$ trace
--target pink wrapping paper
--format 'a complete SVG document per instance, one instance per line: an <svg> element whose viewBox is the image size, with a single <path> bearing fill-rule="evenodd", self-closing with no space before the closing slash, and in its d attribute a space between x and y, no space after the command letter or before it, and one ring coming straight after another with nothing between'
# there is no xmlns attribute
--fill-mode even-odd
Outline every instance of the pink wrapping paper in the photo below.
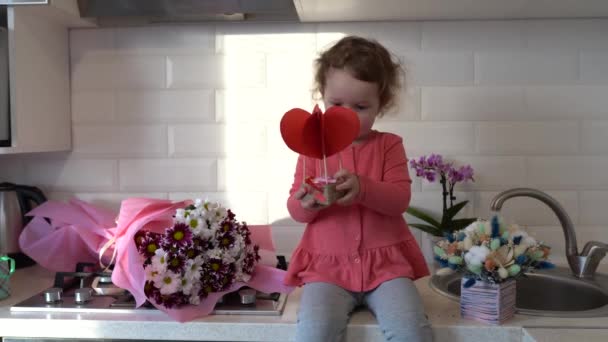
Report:
<svg viewBox="0 0 608 342"><path fill-rule="evenodd" d="M172 225L172 217L176 209L188 206L192 201L172 202L168 200L141 198L129 198L122 202L117 222L114 223L115 214L96 207L79 200L72 200L68 203L48 201L27 214L34 217L24 230L19 240L22 250L45 268L57 271L73 271L77 261L98 262L100 251L110 240L114 240L115 256L112 280L115 285L129 291L135 299L137 308L146 302L144 291L145 277L142 258L138 252L133 238L140 229L159 232ZM212 311L219 298L224 294L238 290L241 286L247 286L266 293L278 292L289 293L294 288L283 284L284 271L259 263L256 267L253 275L248 283L236 283L226 291L211 294L197 306L189 305L176 309L169 309L152 302L155 307L165 312L175 320L183 322L207 315ZM269 259L275 250L270 233L270 226L250 226L252 241L260 246L261 255ZM105 263L109 262L113 251L111 247L104 255ZM50 219L50 225L44 218Z"/></svg>

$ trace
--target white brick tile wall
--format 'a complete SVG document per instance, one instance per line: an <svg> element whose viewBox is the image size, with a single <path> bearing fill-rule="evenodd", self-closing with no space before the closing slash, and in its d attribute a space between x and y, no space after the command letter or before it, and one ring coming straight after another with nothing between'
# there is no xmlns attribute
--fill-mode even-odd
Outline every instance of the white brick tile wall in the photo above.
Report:
<svg viewBox="0 0 608 342"><path fill-rule="evenodd" d="M578 81L579 57L577 52L563 52L558 54L547 52L527 52L478 52L475 56L475 80L477 84L514 84L560 84Z"/></svg>
<svg viewBox="0 0 608 342"><path fill-rule="evenodd" d="M504 154L515 155L556 154L575 154L579 152L579 123L574 121L554 121L550 122L500 122L488 123L486 122L478 124L479 136L478 143L478 149L480 153L490 155L500 155Z"/></svg>
<svg viewBox="0 0 608 342"><path fill-rule="evenodd" d="M113 91L73 91L71 101L72 121L75 123L96 123L109 122L115 120L116 106L116 98Z"/></svg>
<svg viewBox="0 0 608 342"><path fill-rule="evenodd" d="M217 188L217 176L216 159L132 159L120 160L119 164L120 186L120 190L129 191L190 191L194 190L199 191L215 191Z"/></svg>
<svg viewBox="0 0 608 342"><path fill-rule="evenodd" d="M608 40L606 40L606 33L608 30L608 21L604 20L588 19L583 20L536 20L524 22L524 35L527 47L537 49L564 49L568 50L581 49L608 49Z"/></svg>
<svg viewBox="0 0 608 342"><path fill-rule="evenodd" d="M167 57L167 87L172 88L211 88L223 86L224 68L224 64L220 55L208 54L202 54L193 56L189 55L180 55Z"/></svg>
<svg viewBox="0 0 608 342"><path fill-rule="evenodd" d="M318 25L317 46L320 51L327 49L332 43L337 41L346 35L355 35L372 38L382 42L387 48L394 52L419 50L421 45L421 34L422 32L421 23L411 22L386 22L380 23L376 22L372 23L359 22L355 23L322 23Z"/></svg>
<svg viewBox="0 0 608 342"><path fill-rule="evenodd" d="M167 156L167 129L166 125L115 125L108 126L96 125L75 125L73 128L73 146L72 151L78 154L87 155L104 156L159 157Z"/></svg>
<svg viewBox="0 0 608 342"><path fill-rule="evenodd" d="M441 85L472 85L474 82L474 64L473 53L469 52L456 52L446 51L444 52L419 52L406 53L401 59L407 75L407 80L409 84L418 86Z"/></svg>
<svg viewBox="0 0 608 342"><path fill-rule="evenodd" d="M312 24L293 25L284 23L249 23L225 24L217 24L216 35L216 51L220 53L238 53L265 52L273 53L276 52L292 52L297 51L310 53L316 49L316 26Z"/></svg>
<svg viewBox="0 0 608 342"><path fill-rule="evenodd" d="M57 191L112 191L118 189L117 170L117 162L114 160L79 159L73 158L59 158L55 159L30 159L25 161L26 178L28 182L38 186L43 186L49 189Z"/></svg>
<svg viewBox="0 0 608 342"><path fill-rule="evenodd" d="M527 118L524 100L524 90L520 87L503 86L499 87L423 87L422 92L422 101L421 108L423 120L438 121L443 120L454 121L458 120L477 121L518 120Z"/></svg>
<svg viewBox="0 0 608 342"><path fill-rule="evenodd" d="M436 152L452 154L469 154L474 152L474 144L475 134L474 127L471 123L465 122L420 122L398 123L387 121L379 120L376 125L378 129L400 135L403 138L407 153L414 155Z"/></svg>
<svg viewBox="0 0 608 342"><path fill-rule="evenodd" d="M523 22L516 23L511 21L452 21L440 22L424 22L422 25L422 50L459 50L474 51L481 50L510 50L524 47Z"/></svg>
<svg viewBox="0 0 608 342"><path fill-rule="evenodd" d="M527 87L525 90L525 102L530 119L542 118L561 119L559 118L578 119L590 119L595 118L602 119L606 119L608 112L608 87L604 86L550 86L546 87Z"/></svg>
<svg viewBox="0 0 608 342"><path fill-rule="evenodd" d="M169 127L169 146L170 155L178 157L189 156L201 156L264 157L266 154L267 146L266 127L262 125L202 125L191 124L187 125L173 125Z"/></svg>
<svg viewBox="0 0 608 342"><path fill-rule="evenodd" d="M284 113L295 106L312 111L312 63L317 51L348 33L377 38L405 63L408 86L400 100L400 108L377 122L377 127L403 135L409 158L431 153L441 153L458 164L472 164L477 182L458 187L458 196L472 201L463 215L488 216L488 201L500 190L522 186L537 187L558 198L575 221L580 242L592 239L608 241L604 206L608 191L608 62L607 19L575 20L467 21L297 24L293 23L227 23L128 28L76 29L70 32L72 111L74 148L72 153L0 156L0 179L40 186L54 198L66 198L75 194L88 201L116 209L123 198L139 195L174 199L189 198L201 193L226 203L248 222L273 224L273 234L280 253L290 255L304 229L302 224L291 221L284 205L293 177L296 154L285 147L279 133L279 121ZM536 200L519 198L508 201L504 212L507 218L529 225L563 254L563 237L552 213ZM442 201L436 184L428 184L413 176L413 203L437 213ZM429 254L428 238L416 230L417 238Z"/></svg>
<svg viewBox="0 0 608 342"><path fill-rule="evenodd" d="M580 223L584 225L602 225L606 226L606 222L608 222L608 212L607 208L608 200L608 191L580 191Z"/></svg>
<svg viewBox="0 0 608 342"><path fill-rule="evenodd" d="M527 163L528 183L532 186L549 188L554 189L608 189L608 157L576 156L556 156L554 157L532 157L528 158Z"/></svg>
<svg viewBox="0 0 608 342"><path fill-rule="evenodd" d="M142 27L120 28L115 29L115 36L114 41L116 52L121 53L147 55L158 54L162 55L167 54L188 54L213 53L215 50L215 42L214 27L209 25L178 25L167 27Z"/></svg>
<svg viewBox="0 0 608 342"><path fill-rule="evenodd" d="M608 154L608 121L601 121L582 121L582 128L581 139L582 151L585 154L600 154L604 155Z"/></svg>
<svg viewBox="0 0 608 342"><path fill-rule="evenodd" d="M582 51L580 58L580 78L582 83L595 83L608 84L608 48L604 51Z"/></svg>

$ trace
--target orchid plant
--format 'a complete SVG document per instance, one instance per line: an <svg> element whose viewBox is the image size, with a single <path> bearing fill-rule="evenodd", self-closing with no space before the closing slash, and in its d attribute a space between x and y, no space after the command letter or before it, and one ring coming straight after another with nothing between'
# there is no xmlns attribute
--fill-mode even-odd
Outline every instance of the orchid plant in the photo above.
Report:
<svg viewBox="0 0 608 342"><path fill-rule="evenodd" d="M457 168L450 162L444 162L443 157L437 154L432 154L428 156L422 156L418 159L412 159L409 164L415 171L417 177L421 177L432 183L438 180L442 187L443 210L441 219L437 220L421 209L411 206L407 209L407 213L427 223L425 224L411 224L409 225L435 236L444 236L453 232L461 229L476 221L476 218L467 218L455 219L456 215L467 205L468 201L463 201L455 203L454 188L457 183L470 181L474 181L473 176L474 171L470 165L467 165Z"/></svg>

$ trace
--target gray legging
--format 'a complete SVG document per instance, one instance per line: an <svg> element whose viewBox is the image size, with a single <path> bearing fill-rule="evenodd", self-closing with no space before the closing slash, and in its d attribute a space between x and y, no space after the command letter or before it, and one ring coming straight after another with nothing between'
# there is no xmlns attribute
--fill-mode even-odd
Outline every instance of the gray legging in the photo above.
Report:
<svg viewBox="0 0 608 342"><path fill-rule="evenodd" d="M420 297L413 282L407 278L397 278L383 283L375 289L368 292L351 292L333 284L318 282L304 284L298 315L295 342L340 342L344 337L347 324L350 315L357 306L364 304L370 309L377 319L386 341L406 341L410 342L419 341L432 341L432 333L430 325L426 317Z"/></svg>

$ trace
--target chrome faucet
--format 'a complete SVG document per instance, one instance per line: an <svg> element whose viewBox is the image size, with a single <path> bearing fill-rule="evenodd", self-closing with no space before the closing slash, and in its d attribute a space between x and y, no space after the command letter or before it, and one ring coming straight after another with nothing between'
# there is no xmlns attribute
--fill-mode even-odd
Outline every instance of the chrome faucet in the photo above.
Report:
<svg viewBox="0 0 608 342"><path fill-rule="evenodd" d="M498 213L507 199L514 197L529 197L537 199L549 206L557 216L562 227L565 239L567 261L574 276L580 278L593 278L601 260L605 256L608 251L608 244L596 241L590 241L586 243L581 253L578 253L576 237L574 226L568 215L562 206L553 198L544 192L530 188L516 188L504 191L495 196L491 202L491 210Z"/></svg>

